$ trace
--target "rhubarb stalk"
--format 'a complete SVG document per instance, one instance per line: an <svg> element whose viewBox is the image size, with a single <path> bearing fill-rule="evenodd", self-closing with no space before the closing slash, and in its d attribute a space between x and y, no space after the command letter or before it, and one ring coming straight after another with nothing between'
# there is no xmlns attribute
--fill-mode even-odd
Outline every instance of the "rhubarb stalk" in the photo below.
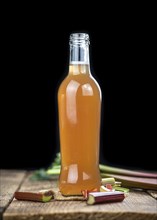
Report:
<svg viewBox="0 0 157 220"><path fill-rule="evenodd" d="M101 203L112 202L119 202L123 201L125 197L124 194L125 193L119 192L92 192L94 193L89 193L87 201L87 204L90 205Z"/></svg>

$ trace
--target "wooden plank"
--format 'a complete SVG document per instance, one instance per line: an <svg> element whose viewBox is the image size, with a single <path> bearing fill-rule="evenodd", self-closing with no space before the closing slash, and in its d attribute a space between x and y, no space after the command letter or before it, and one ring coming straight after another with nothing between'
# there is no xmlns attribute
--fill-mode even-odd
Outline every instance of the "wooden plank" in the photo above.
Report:
<svg viewBox="0 0 157 220"><path fill-rule="evenodd" d="M18 189L26 173L25 171L6 170L5 170L0 170L0 219L2 219L2 214L9 204L12 201L14 192Z"/></svg>
<svg viewBox="0 0 157 220"><path fill-rule="evenodd" d="M45 220L51 220L49 219L57 220L62 219L66 220L73 219L83 219L81 220L88 219L108 219L121 220L125 219L129 220L152 219L157 219L157 201L148 194L142 191L131 191L128 196L123 202L103 204L99 205L95 205L91 206L87 205L85 201L56 201L52 200L51 202L45 203L34 202L24 201L18 201L14 199L4 214L4 220L19 220L23 219L28 220L38 220L36 219ZM56 181L31 181L27 178L21 186L20 191L36 190L47 189L51 188L56 191L57 183Z"/></svg>
<svg viewBox="0 0 157 220"><path fill-rule="evenodd" d="M147 193L153 197L153 198L157 199L157 191L153 190L147 190Z"/></svg>

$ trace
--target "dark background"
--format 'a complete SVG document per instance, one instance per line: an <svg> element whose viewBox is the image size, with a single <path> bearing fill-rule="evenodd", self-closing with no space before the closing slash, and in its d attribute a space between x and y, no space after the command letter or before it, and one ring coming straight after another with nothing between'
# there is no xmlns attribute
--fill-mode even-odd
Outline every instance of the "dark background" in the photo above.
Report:
<svg viewBox="0 0 157 220"><path fill-rule="evenodd" d="M128 167L134 169L156 170L155 153L155 134L156 97L155 93L156 83L153 76L153 67L155 60L153 55L154 49L154 30L148 21L146 13L144 17L135 13L122 15L112 12L108 15L102 15L100 20L92 19L89 15L83 17L83 21L79 19L76 21L76 15L70 17L69 21L65 20L65 15L60 19L51 13L34 11L25 13L22 11L17 13L12 13L9 17L5 16L5 26L3 34L4 38L3 44L4 48L3 56L4 62L4 76L3 85L4 113L2 116L4 121L1 150L1 167L13 169L34 169L42 167L46 167L50 165L59 149L58 125L57 104L57 90L60 83L66 75L68 70L69 54L69 36L71 32L87 32L91 40L90 53L92 74L101 86L103 99L102 104L101 138L100 149L100 162L121 167Z"/></svg>

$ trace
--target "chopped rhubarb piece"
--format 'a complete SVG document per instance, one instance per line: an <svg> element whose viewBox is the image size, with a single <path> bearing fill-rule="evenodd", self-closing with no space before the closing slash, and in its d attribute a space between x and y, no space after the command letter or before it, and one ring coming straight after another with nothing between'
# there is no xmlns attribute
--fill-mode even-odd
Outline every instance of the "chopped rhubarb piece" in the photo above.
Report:
<svg viewBox="0 0 157 220"><path fill-rule="evenodd" d="M106 184L106 188L110 190L112 190L113 189L111 184Z"/></svg>
<svg viewBox="0 0 157 220"><path fill-rule="evenodd" d="M123 201L125 197L124 194L125 193L119 192L92 192L94 193L89 193L88 195L87 204L91 205L100 203L113 202L119 202Z"/></svg>
<svg viewBox="0 0 157 220"><path fill-rule="evenodd" d="M110 192L111 190L104 186L101 186L100 188L100 192Z"/></svg>
<svg viewBox="0 0 157 220"><path fill-rule="evenodd" d="M91 192L98 192L100 191L96 188L89 190L83 190L81 191L83 196L83 197L87 199L88 198L88 194Z"/></svg>

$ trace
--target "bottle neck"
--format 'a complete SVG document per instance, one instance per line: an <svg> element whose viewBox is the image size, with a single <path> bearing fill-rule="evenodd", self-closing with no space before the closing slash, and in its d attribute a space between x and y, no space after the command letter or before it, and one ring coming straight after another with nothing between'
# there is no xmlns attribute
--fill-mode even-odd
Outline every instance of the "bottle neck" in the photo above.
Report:
<svg viewBox="0 0 157 220"><path fill-rule="evenodd" d="M89 75L90 73L89 53L89 45L84 41L80 41L72 40L70 43L70 52L69 69L69 73L70 75L87 74Z"/></svg>
<svg viewBox="0 0 157 220"><path fill-rule="evenodd" d="M88 63L88 65L86 64L70 64L69 67L69 73L67 74L72 75L78 75L82 74L87 75L91 75L90 71L90 67Z"/></svg>

